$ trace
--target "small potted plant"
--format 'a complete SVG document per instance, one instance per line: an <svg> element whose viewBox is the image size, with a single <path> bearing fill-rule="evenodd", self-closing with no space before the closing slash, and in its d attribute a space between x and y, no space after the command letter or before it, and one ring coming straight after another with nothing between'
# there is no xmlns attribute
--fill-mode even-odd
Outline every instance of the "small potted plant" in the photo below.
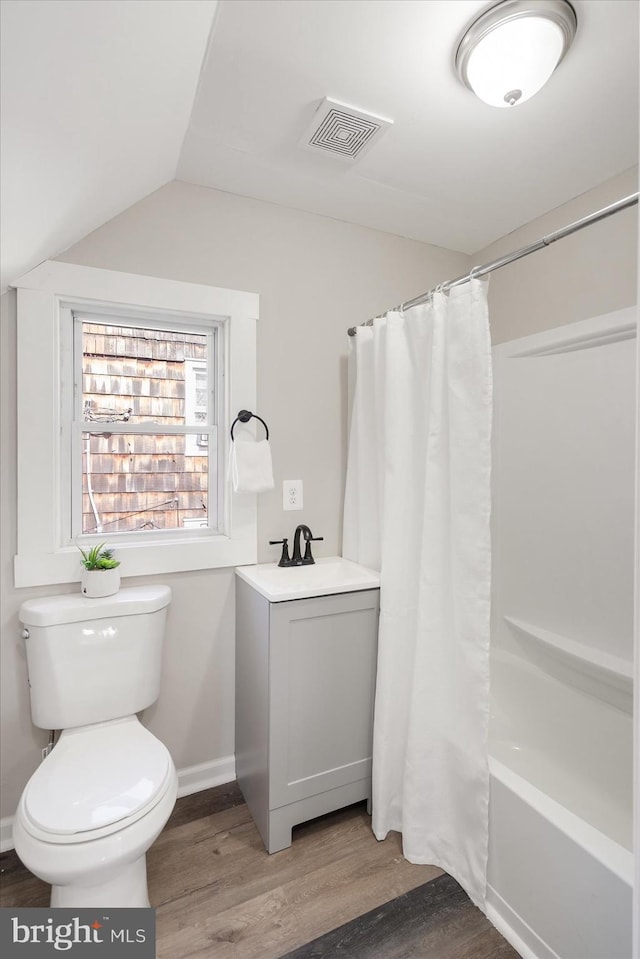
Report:
<svg viewBox="0 0 640 959"><path fill-rule="evenodd" d="M79 547L82 558L81 593L88 598L97 598L112 595L118 592L120 585L119 561L114 558L112 550L108 548L102 543L86 551Z"/></svg>

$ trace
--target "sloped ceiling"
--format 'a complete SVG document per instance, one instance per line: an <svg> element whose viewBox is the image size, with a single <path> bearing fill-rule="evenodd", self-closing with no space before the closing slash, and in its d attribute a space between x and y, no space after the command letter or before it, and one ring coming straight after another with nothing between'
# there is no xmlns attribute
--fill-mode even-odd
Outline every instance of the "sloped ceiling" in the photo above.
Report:
<svg viewBox="0 0 640 959"><path fill-rule="evenodd" d="M497 110L478 101L456 78L452 57L463 29L489 4L481 0L218 0L16 0L2 0L2 287L44 258L54 256L133 203L173 178L332 216L470 254L565 201L636 165L638 157L638 2L634 0L573 0L579 28L571 51L541 93L517 108ZM325 95L395 122L363 158L351 165L301 148L299 142Z"/></svg>
<svg viewBox="0 0 640 959"><path fill-rule="evenodd" d="M1 7L1 112L2 128L1 233L2 288L42 260L55 255L138 200L173 179L190 116L217 3L210 0L3 0Z"/></svg>

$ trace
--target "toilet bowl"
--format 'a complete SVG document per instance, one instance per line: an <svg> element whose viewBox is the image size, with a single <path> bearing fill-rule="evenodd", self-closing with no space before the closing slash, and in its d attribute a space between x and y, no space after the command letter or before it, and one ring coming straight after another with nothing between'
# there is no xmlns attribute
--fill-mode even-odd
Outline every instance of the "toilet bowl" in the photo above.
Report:
<svg viewBox="0 0 640 959"><path fill-rule="evenodd" d="M39 727L62 730L53 750L38 767L24 788L12 826L16 853L31 872L52 885L51 907L149 907L145 854L164 827L176 802L178 775L167 747L143 726L136 714L154 701L159 694L161 648L170 589L163 587L135 587L108 598L88 599L74 594L26 602L19 611L25 635L32 718Z"/></svg>
<svg viewBox="0 0 640 959"><path fill-rule="evenodd" d="M25 788L14 820L13 835L17 854L30 871L52 885L51 907L118 907L149 906L146 872L146 853L163 828L174 806L177 792L177 775L168 749L133 717L63 732L56 747L36 771Z"/></svg>

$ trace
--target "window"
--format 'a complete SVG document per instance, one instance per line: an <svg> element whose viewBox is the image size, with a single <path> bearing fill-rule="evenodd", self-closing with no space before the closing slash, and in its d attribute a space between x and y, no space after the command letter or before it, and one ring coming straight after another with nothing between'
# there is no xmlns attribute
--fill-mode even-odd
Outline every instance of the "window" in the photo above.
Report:
<svg viewBox="0 0 640 959"><path fill-rule="evenodd" d="M16 586L75 581L79 576L77 545L106 541L117 550L123 576L243 564L256 562L256 497L233 494L226 479L230 423L238 409L255 407L255 328L257 295L50 262L41 265L18 282L18 551L15 561Z"/></svg>
<svg viewBox="0 0 640 959"><path fill-rule="evenodd" d="M139 320L133 317L104 317L84 311L73 312L74 393L62 397L73 424L71 434L72 535L97 533L114 540L115 534L196 528L218 529L223 494L218 461L217 424L222 378L216 359L223 350L223 328L215 321L198 325L186 321Z"/></svg>

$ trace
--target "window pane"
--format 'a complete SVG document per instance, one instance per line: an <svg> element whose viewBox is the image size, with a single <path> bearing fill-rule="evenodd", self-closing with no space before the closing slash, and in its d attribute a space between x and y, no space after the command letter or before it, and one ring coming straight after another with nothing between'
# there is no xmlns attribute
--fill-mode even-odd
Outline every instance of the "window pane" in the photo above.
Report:
<svg viewBox="0 0 640 959"><path fill-rule="evenodd" d="M205 527L217 528L217 507L217 480L213 476L213 495L209 497L209 462L215 471L218 453L210 448L212 411L210 400L214 365L208 354L208 338L205 334L137 326L101 321L97 317L82 319L82 382L81 415L85 430L82 434L82 533L117 533L138 530L169 530ZM153 434L109 432L109 424L156 424ZM181 434L163 434L157 424L188 428Z"/></svg>
<svg viewBox="0 0 640 959"><path fill-rule="evenodd" d="M82 533L111 533L146 529L171 530L206 526L217 527L217 516L209 514L209 449L206 443L198 445L201 434L170 435L164 434L135 434L82 432L83 491L82 498ZM188 445L199 451L191 456L186 452ZM215 450L211 450L213 467L215 470ZM212 496L212 510L216 509L215 496ZM212 488L216 488L214 476Z"/></svg>
<svg viewBox="0 0 640 959"><path fill-rule="evenodd" d="M207 337L202 334L132 327L82 321L82 418L87 422L101 423L116 422L144 423L149 422L179 425L209 422L209 364L207 354Z"/></svg>
<svg viewBox="0 0 640 959"><path fill-rule="evenodd" d="M185 364L185 415L187 422L206 424L207 418L208 375L206 363L193 359L186 359ZM207 435L201 433L194 437L189 437L185 449L185 455L198 455L203 447L207 447Z"/></svg>

